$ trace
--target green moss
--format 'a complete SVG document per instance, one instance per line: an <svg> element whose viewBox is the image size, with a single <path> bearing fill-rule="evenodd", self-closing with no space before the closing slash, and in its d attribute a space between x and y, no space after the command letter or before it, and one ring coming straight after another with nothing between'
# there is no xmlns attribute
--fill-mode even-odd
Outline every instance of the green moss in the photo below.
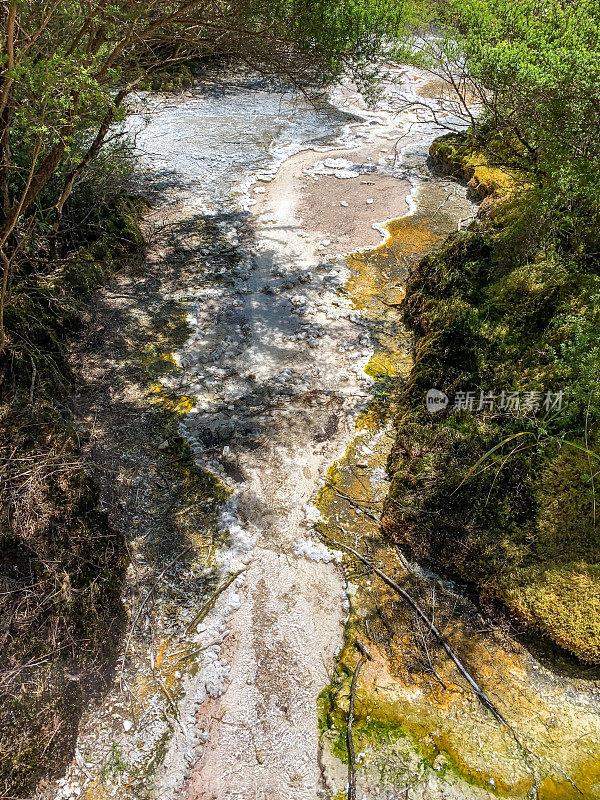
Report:
<svg viewBox="0 0 600 800"><path fill-rule="evenodd" d="M66 354L68 336L73 334L81 324L81 314L92 293L122 264L124 259L139 257L143 252L143 236L137 222L145 205L137 199L124 195L115 198L95 211L96 226L86 242L66 254L60 270L45 277L41 271L24 272L14 275L9 301L3 315L9 345L0 357L0 371L5 376L0 388L0 401L3 389L10 386L12 398L25 401L29 394L34 370L37 395L44 394L49 398L63 394L73 384L74 378Z"/></svg>
<svg viewBox="0 0 600 800"><path fill-rule="evenodd" d="M600 663L600 565L591 565L584 562L548 566L530 567L513 579L513 583L505 591L504 596L508 606L521 617L553 639L564 648L579 656L583 660L594 663Z"/></svg>
<svg viewBox="0 0 600 800"><path fill-rule="evenodd" d="M478 586L483 598L502 599L519 618L583 659L600 664L600 628L593 621L597 616L597 566L600 560L600 524L595 520L597 439L600 417L594 389L600 369L600 354L591 329L597 330L598 282L592 263L572 238L535 239L528 224L535 198L515 200L511 220L478 222L473 229L451 237L442 249L421 261L411 272L402 309L403 320L416 339L414 364L407 382L398 392L397 437L390 461L393 476L385 519L386 533L420 559ZM521 415L483 411L465 412L450 409L432 417L425 411L424 394L435 386L451 397L459 390L480 393L565 391L565 409L558 414L545 413L543 408ZM477 144L469 137L454 135L440 139L432 149L437 160L470 180L479 168ZM490 190L496 195L506 193L499 183ZM586 439L592 455L582 451Z"/></svg>
<svg viewBox="0 0 600 800"><path fill-rule="evenodd" d="M154 73L151 77L144 82L143 88L155 92L176 93L189 88L194 85L195 80L194 71L194 64L191 59L189 63L182 63L170 65L168 69Z"/></svg>
<svg viewBox="0 0 600 800"><path fill-rule="evenodd" d="M157 379L173 372L178 372L178 368L171 352L163 352L159 345L153 344L147 347L145 351L140 355L139 360L141 364L151 379Z"/></svg>
<svg viewBox="0 0 600 800"><path fill-rule="evenodd" d="M490 196L496 201L509 199L530 186L527 174L504 166L502 157L493 155L500 142L481 141L470 135L450 133L435 140L430 149L430 154L434 162L441 170L462 180L468 184L474 196L481 200Z"/></svg>
<svg viewBox="0 0 600 800"><path fill-rule="evenodd" d="M445 741L442 731L430 730L417 723L411 724L410 719L399 711L398 717L388 716L379 708L378 700L371 697L359 688L356 703L356 717L353 729L353 738L358 764L368 763L379 770L381 782L388 785L405 786L414 785L425 779L428 771L435 770L438 780L444 781L450 777L465 784L490 791L489 773L473 771L455 748ZM341 661L338 665L339 670L334 682L320 695L320 735L326 735L328 746L334 756L344 764L348 763L346 725L351 676ZM497 781L498 789L491 792L500 796L510 796L510 788Z"/></svg>
<svg viewBox="0 0 600 800"><path fill-rule="evenodd" d="M376 380L380 378L392 378L396 376L397 370L397 365L393 359L385 352L376 352L371 358L365 368L365 373Z"/></svg>

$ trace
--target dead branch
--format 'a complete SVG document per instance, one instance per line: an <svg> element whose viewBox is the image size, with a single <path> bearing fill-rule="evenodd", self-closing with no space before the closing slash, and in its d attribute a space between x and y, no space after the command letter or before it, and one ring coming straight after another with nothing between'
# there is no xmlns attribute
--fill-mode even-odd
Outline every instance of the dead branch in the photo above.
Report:
<svg viewBox="0 0 600 800"><path fill-rule="evenodd" d="M361 502L340 490L329 481L326 485L337 495L344 499L354 507L359 509L373 520L379 524L381 523L381 519L369 509L365 505L365 501Z"/></svg>
<svg viewBox="0 0 600 800"><path fill-rule="evenodd" d="M361 669L366 662L371 659L371 655L365 645L359 640L355 640L354 644L359 651L361 655L353 674L351 685L349 703L349 708L346 733L348 756L348 791L347 796L348 800L355 800L356 794L356 762L354 745L352 735L352 729L354 722L354 709L356 692L359 674Z"/></svg>
<svg viewBox="0 0 600 800"><path fill-rule="evenodd" d="M396 592L405 602L409 607L426 625L453 662L462 676L485 707L495 716L498 721L512 732L511 727L484 691L475 680L433 622L426 613L406 591L368 559L353 548L343 543L330 540L329 544L333 547L349 552L370 568L382 581Z"/></svg>
<svg viewBox="0 0 600 800"><path fill-rule="evenodd" d="M149 599L158 586L162 578L171 566L172 566L181 558L193 549L191 545L179 553L159 574L155 582L147 593L144 599L140 605L130 628L129 633L123 651L122 661L120 675L122 681L126 658L133 634L143 610Z"/></svg>
<svg viewBox="0 0 600 800"><path fill-rule="evenodd" d="M177 705L164 683L157 674L154 656L152 650L150 650L149 656L152 674L154 682L159 688L161 692L165 697L176 719L179 717Z"/></svg>
<svg viewBox="0 0 600 800"><path fill-rule="evenodd" d="M192 619L186 628L186 632L200 623L214 606L218 598L246 568L245 567L231 574L229 578L221 584L203 605L197 614Z"/></svg>

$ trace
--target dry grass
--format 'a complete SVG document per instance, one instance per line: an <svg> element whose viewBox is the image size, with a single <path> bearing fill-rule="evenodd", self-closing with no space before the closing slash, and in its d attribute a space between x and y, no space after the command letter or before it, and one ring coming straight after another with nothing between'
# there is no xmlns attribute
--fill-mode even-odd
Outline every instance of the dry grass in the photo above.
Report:
<svg viewBox="0 0 600 800"><path fill-rule="evenodd" d="M0 443L0 775L0 797L29 795L41 775L59 770L71 754L79 716L88 697L107 683L123 618L120 599L124 570L123 538L110 529L104 514L98 511L95 485L75 458L73 442L61 419L43 406L16 411L5 406L0 409L0 424L3 434Z"/></svg>

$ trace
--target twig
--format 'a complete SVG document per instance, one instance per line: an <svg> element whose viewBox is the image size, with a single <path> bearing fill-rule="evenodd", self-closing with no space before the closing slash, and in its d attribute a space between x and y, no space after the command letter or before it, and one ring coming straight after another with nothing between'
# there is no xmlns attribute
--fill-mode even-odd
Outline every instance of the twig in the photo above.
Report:
<svg viewBox="0 0 600 800"><path fill-rule="evenodd" d="M352 736L352 729L354 722L354 710L356 691L359 674L362 667L367 661L371 659L371 655L365 645L359 640L355 640L354 644L359 651L361 655L353 674L351 685L349 703L349 707L346 736L348 753L348 791L347 796L348 800L355 800L356 794L356 782L355 751Z"/></svg>
<svg viewBox="0 0 600 800"><path fill-rule="evenodd" d="M350 503L360 508L363 512L371 517L376 522L381 525L381 519L378 518L358 502L349 496L338 490L331 484L326 484ZM396 548L395 554L404 569L409 573L414 575L415 573L413 568L408 560L400 550ZM337 523L335 524L341 531L347 535L351 535L349 531L344 528L341 524ZM373 565L369 561L363 559L363 562L371 569ZM355 554L360 557L358 553L345 544L346 548Z"/></svg>
<svg viewBox="0 0 600 800"><path fill-rule="evenodd" d="M355 507L359 508L364 513L380 525L381 519L366 507L364 503L350 496L339 489L330 482L329 481L326 485L338 495ZM376 504L376 500L371 504Z"/></svg>
<svg viewBox="0 0 600 800"><path fill-rule="evenodd" d="M387 301L383 299L377 295L374 295L374 299L381 303L383 305L389 308L393 309L397 309L403 306L403 301L392 303Z"/></svg>
<svg viewBox="0 0 600 800"><path fill-rule="evenodd" d="M454 195L454 193L449 193L446 197L438 207L432 216L432 220L434 218L438 213L445 205Z"/></svg>
<svg viewBox="0 0 600 800"><path fill-rule="evenodd" d="M592 492L593 508L593 527L596 527L596 498L594 478L594 474L592 468L591 460L588 441L588 428L590 407L593 394L593 389L590 393L586 411L585 424L585 446L587 453L587 458L590 471L590 476Z"/></svg>
<svg viewBox="0 0 600 800"><path fill-rule="evenodd" d="M417 626L423 645L429 668L431 672L440 683L444 690L448 688L446 684L438 673L433 664L427 643L427 638L424 634L419 620L417 620ZM435 625L435 587L433 587L432 594L432 603L431 620Z"/></svg>
<svg viewBox="0 0 600 800"><path fill-rule="evenodd" d="M34 400L34 396L35 384L37 373L37 369L34 360L32 356L30 356L32 367L32 375L30 389L30 403L32 404Z"/></svg>
<svg viewBox="0 0 600 800"><path fill-rule="evenodd" d="M331 546L347 551L371 568L376 575L399 595L420 619L424 622L455 665L460 673L483 704L496 718L501 724L505 726L512 732L512 728L507 722L484 691L477 683L441 633L422 608L414 601L412 597L393 580L368 559L353 548L342 543L331 541Z"/></svg>
<svg viewBox="0 0 600 800"><path fill-rule="evenodd" d="M136 625L146 604L150 597L158 586L162 578L171 566L177 561L193 549L193 546L189 546L179 553L159 574L155 582L146 595L139 607L136 615L131 625L127 639L124 647L120 675L120 679L122 680L125 665L126 657Z"/></svg>
<svg viewBox="0 0 600 800"><path fill-rule="evenodd" d="M206 616L215 604L218 598L233 582L241 573L245 571L246 567L245 566L231 575L225 582L221 584L204 604L196 615L192 619L186 627L185 631L187 632L193 627L199 624Z"/></svg>
<svg viewBox="0 0 600 800"><path fill-rule="evenodd" d="M154 656L152 650L150 650L150 662L153 679L155 683L159 688L166 698L169 705L176 719L179 717L177 705L167 688L156 672Z"/></svg>

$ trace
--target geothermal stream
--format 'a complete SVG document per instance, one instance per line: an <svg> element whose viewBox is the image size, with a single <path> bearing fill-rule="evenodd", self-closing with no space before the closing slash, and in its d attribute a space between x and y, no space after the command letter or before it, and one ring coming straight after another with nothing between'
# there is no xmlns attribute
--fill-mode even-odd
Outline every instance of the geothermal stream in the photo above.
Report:
<svg viewBox="0 0 600 800"><path fill-rule="evenodd" d="M320 753L316 698L330 682L351 604L340 556L320 543L312 528L320 513L312 504L332 465L352 449L357 467L369 466L369 482L379 500L386 494L385 461L391 442L388 424L357 433L354 425L372 397L373 378L364 371L374 351L369 322L355 305L361 278L353 276L347 254L379 245L387 234L383 223L410 214L436 216L438 238L454 230L474 212L461 187L430 173L426 165L429 144L442 132L426 109L406 110L406 97L433 104L450 124L457 124L438 100L425 75L391 66L377 107L367 110L352 86L338 86L327 103L315 108L294 94L278 92L253 75L231 75L227 84L204 85L178 98L145 97L146 107L129 117L144 164L145 188L176 243L197 256L197 276L170 295L187 309L190 334L186 345L173 356L178 368L161 380L163 390L190 398L192 407L179 426L199 465L220 478L232 491L221 512L218 550L189 568L212 576L214 606L202 596L186 598L152 647L132 639L125 675L97 710L91 710L82 725L75 761L53 796L135 798L315 800L345 789L344 777L328 777ZM220 235L220 243L211 249L196 234L207 220ZM235 256L232 265L220 266L218 250L225 244ZM159 263L166 251L159 239L148 256ZM408 344L396 356L396 364L410 364ZM153 691L147 689L150 672L156 678Z"/></svg>
<svg viewBox="0 0 600 800"><path fill-rule="evenodd" d="M205 744L181 795L192 798L255 798L312 800L320 794L316 704L341 642L349 605L338 557L311 538L311 523L317 512L310 504L332 462L342 456L353 433L357 413L367 404L370 380L363 370L371 355L368 331L341 290L348 276L345 253L382 240L372 224L407 213L416 184L392 150L411 123L394 115L390 96L363 120L349 116L358 110L358 97L348 89L339 91L333 105L316 110L292 96L245 90L242 85L216 100L201 97L158 113L140 136L140 148L151 152L152 173L165 166L185 176L185 201L176 193L181 214L213 215L241 257L232 286L211 286L186 298L193 334L177 358L182 370L170 386L198 400L182 427L200 462L234 489L221 521L230 538L218 557L223 577L243 569L199 632L200 642L220 641L188 688L184 708L191 700L189 722ZM186 732L174 732L156 792L160 797L176 794L186 773ZM434 131L418 129L406 142L423 157ZM414 91L423 79L407 75L402 86L388 86L391 95ZM234 152L224 154L223 141L231 143Z"/></svg>

